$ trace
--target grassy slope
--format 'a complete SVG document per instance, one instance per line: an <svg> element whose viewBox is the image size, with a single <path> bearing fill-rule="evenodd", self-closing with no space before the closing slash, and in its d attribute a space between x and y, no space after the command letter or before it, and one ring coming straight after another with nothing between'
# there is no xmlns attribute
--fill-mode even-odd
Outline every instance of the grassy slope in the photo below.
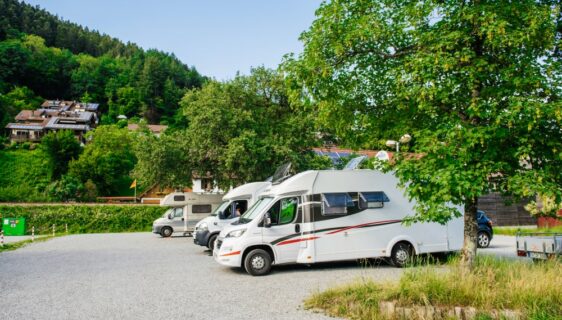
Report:
<svg viewBox="0 0 562 320"><path fill-rule="evenodd" d="M379 301L397 301L397 305L408 306L417 305L450 306L471 306L478 309L483 319L490 310L512 309L522 311L528 319L562 319L562 278L560 274L562 264L558 261L535 264L521 261L501 260L490 257L479 257L475 269L465 274L456 261L452 262L448 270L432 266L413 268L407 271L398 282L381 283L367 282L357 283L315 294L305 302L305 307L322 309L330 315L354 319L381 319L378 308Z"/></svg>
<svg viewBox="0 0 562 320"><path fill-rule="evenodd" d="M49 183L51 176L51 168L46 157L41 150L11 150L7 151L0 151L0 201L44 201L49 200L42 194Z"/></svg>

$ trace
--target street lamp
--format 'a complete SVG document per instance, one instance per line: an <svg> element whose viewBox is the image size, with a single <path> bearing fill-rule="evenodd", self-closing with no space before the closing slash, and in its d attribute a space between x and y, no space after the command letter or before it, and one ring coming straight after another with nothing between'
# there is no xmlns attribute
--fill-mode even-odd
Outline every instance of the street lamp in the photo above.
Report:
<svg viewBox="0 0 562 320"><path fill-rule="evenodd" d="M399 148L400 144L405 144L409 142L410 142L412 137L408 134L404 134L399 140L400 141L391 140L387 140L386 142L386 146L391 147L395 147L396 149L396 153L399 153Z"/></svg>

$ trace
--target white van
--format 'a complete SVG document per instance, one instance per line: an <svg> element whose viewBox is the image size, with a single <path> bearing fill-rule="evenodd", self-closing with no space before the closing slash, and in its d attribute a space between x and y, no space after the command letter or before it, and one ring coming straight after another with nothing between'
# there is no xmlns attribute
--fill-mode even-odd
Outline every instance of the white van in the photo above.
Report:
<svg viewBox="0 0 562 320"><path fill-rule="evenodd" d="M402 225L403 218L414 215L414 203L409 201L398 187L398 180L393 174L370 170L323 170L302 172L266 190L252 208L241 217L238 222L223 229L215 243L214 258L220 264L232 267L243 267L250 275L263 275L269 272L273 264L310 263L366 258L389 257L395 266L402 267L415 255L424 253L456 251L461 249L463 242L463 217L453 219L444 225L436 223L415 223L409 226Z"/></svg>
<svg viewBox="0 0 562 320"><path fill-rule="evenodd" d="M219 233L223 227L232 223L238 220L237 209L243 214L258 200L258 196L266 189L271 186L271 182L253 182L238 187L231 190L222 198L222 202L211 215L198 222L195 226L194 239L194 243L199 245L208 247L210 249L214 248L214 243Z"/></svg>
<svg viewBox="0 0 562 320"><path fill-rule="evenodd" d="M175 192L168 195L162 199L160 205L171 207L162 217L154 221L152 231L164 237L168 237L175 233L180 232L187 236L193 232L196 222L215 210L221 203L223 194L205 194L189 192L185 193Z"/></svg>

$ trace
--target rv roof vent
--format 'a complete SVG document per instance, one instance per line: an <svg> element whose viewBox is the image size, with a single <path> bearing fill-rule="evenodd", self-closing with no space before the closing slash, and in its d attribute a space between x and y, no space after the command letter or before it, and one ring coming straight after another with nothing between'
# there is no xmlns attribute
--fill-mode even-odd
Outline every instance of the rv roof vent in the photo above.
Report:
<svg viewBox="0 0 562 320"><path fill-rule="evenodd" d="M272 184L276 184L280 183L285 180L291 176L290 172L291 168L291 164L290 162L282 165L276 170L272 178Z"/></svg>
<svg viewBox="0 0 562 320"><path fill-rule="evenodd" d="M342 169L345 170L353 170L357 169L362 162L368 158L365 156L361 156L353 158L346 164L346 166Z"/></svg>

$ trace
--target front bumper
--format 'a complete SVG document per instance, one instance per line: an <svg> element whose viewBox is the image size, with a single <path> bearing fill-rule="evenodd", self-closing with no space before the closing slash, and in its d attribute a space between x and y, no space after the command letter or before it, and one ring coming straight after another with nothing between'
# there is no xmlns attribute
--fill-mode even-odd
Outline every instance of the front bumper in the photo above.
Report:
<svg viewBox="0 0 562 320"><path fill-rule="evenodd" d="M213 256L216 262L222 265L232 267L242 267L242 255L243 249L235 245L235 241L232 241L232 239L218 238L215 243L215 247L213 251Z"/></svg>
<svg viewBox="0 0 562 320"><path fill-rule="evenodd" d="M160 234L161 232L162 226L160 225L153 225L152 230L152 232L156 234Z"/></svg>
<svg viewBox="0 0 562 320"><path fill-rule="evenodd" d="M194 243L201 246L205 246L206 247L208 243L210 235L211 235L209 231L208 230L204 231L196 230L194 234L193 235Z"/></svg>

